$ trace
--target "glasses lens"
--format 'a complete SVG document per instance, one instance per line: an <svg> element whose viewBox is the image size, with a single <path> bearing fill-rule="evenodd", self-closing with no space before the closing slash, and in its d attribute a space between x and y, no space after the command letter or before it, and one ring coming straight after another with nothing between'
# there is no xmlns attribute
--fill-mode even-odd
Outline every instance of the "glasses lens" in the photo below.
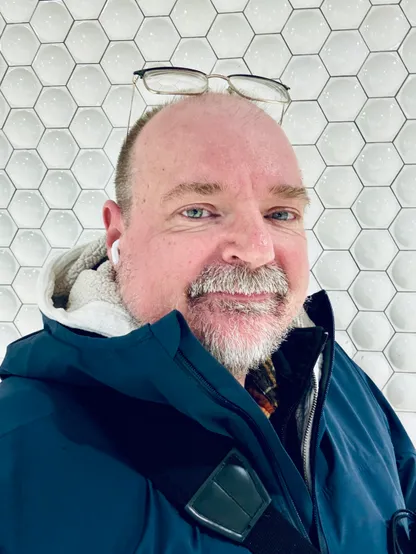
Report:
<svg viewBox="0 0 416 554"><path fill-rule="evenodd" d="M281 85L270 80L256 77L246 76L231 76L230 81L233 87L240 93L254 100L261 101L273 101L286 103L290 101L289 95L286 89Z"/></svg>
<svg viewBox="0 0 416 554"><path fill-rule="evenodd" d="M178 70L173 69L171 70L154 70L145 73L144 78L145 85L152 91L154 92L166 94L201 94L206 90L207 80L204 74L198 72Z"/></svg>

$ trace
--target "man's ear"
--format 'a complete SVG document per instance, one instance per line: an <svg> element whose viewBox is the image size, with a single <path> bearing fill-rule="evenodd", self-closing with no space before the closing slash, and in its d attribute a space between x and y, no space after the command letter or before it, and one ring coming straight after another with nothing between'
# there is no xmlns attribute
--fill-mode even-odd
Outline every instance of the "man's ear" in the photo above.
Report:
<svg viewBox="0 0 416 554"><path fill-rule="evenodd" d="M112 200L107 200L103 207L103 220L107 233L106 238L107 254L109 259L116 265L119 260L119 241L124 231L124 224L120 208L117 203Z"/></svg>

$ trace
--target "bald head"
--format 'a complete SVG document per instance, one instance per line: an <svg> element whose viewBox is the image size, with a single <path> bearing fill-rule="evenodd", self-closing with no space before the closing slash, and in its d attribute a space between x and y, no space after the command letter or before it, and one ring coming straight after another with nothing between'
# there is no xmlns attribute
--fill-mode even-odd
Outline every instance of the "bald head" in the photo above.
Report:
<svg viewBox="0 0 416 554"><path fill-rule="evenodd" d="M153 185L155 176L159 180L165 180L172 172L176 173L175 180L181 180L190 164L196 164L196 173L206 180L221 179L221 173L236 164L248 171L254 170L273 175L275 179L287 181L296 186L301 186L301 179L295 154L284 132L277 122L252 102L241 97L217 93L210 93L202 96L187 97L166 106L149 121L138 136L133 148L131 160L132 182L138 185L134 192L144 193L146 188ZM148 184L143 189L140 184Z"/></svg>

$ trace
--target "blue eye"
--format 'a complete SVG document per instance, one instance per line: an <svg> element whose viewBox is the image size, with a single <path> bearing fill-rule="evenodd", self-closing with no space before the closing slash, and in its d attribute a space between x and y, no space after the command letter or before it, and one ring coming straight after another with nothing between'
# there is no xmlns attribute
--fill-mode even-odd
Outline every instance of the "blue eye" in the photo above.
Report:
<svg viewBox="0 0 416 554"><path fill-rule="evenodd" d="M295 219L295 216L290 212L283 210L282 211L278 211L271 214L271 218L274 219L281 221L289 221ZM277 215L277 217L274 216Z"/></svg>
<svg viewBox="0 0 416 554"><path fill-rule="evenodd" d="M188 213L190 215L185 215L186 218L191 219L200 219L205 218L207 217L202 217L201 213L205 212L205 213L209 214L211 213L207 210L202 208L194 207L195 208L190 208L183 211L182 214L186 214Z"/></svg>

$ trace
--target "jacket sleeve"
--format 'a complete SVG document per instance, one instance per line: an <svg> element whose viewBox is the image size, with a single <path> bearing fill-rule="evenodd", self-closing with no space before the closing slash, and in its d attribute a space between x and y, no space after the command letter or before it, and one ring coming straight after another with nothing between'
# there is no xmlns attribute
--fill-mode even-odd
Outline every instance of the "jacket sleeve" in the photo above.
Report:
<svg viewBox="0 0 416 554"><path fill-rule="evenodd" d="M397 466L402 489L407 508L416 512L416 449L398 417L386 398L380 390L368 376L364 374L367 382L376 400L386 416L389 426L392 443L395 451Z"/></svg>

